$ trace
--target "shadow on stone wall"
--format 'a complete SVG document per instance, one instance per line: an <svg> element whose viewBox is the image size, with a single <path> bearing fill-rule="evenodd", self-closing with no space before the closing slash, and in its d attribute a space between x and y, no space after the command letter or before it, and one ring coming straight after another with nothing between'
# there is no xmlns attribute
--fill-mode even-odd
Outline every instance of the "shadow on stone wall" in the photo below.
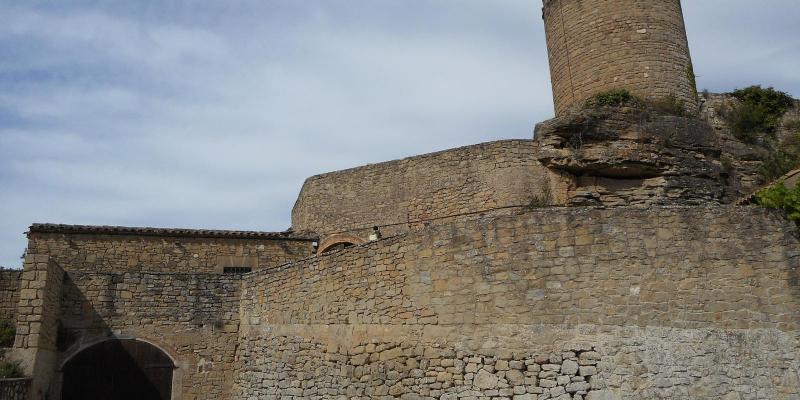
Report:
<svg viewBox="0 0 800 400"><path fill-rule="evenodd" d="M113 311L113 293L100 293L93 301L88 299L76 284L71 275L67 274L64 281L62 292L61 317L58 324L57 346L62 362L78 352L82 348L97 342L114 337L112 330L105 321ZM104 302L97 303L98 299Z"/></svg>
<svg viewBox="0 0 800 400"><path fill-rule="evenodd" d="M239 328L239 299L241 276L210 274L166 274L142 272L101 273L69 272L63 284L58 335L58 378L64 377L63 365L72 357L95 344L114 339L133 340L154 346L170 358L175 367L172 389L179 397L194 398L225 398L233 380L233 364ZM54 384L54 390L60 387L60 381Z"/></svg>

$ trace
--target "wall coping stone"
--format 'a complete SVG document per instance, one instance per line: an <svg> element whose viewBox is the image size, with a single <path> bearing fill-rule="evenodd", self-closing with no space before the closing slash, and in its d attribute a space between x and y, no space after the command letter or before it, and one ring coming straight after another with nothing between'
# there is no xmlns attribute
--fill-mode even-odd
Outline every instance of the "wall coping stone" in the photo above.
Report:
<svg viewBox="0 0 800 400"><path fill-rule="evenodd" d="M10 382L25 381L29 381L33 379L29 377L22 377L20 378L0 378L0 382Z"/></svg>
<svg viewBox="0 0 800 400"><path fill-rule="evenodd" d="M450 153L456 153L460 151L464 151L470 149L497 146L505 144L522 143L534 143L533 139L518 138L520 139L504 139L463 146L417 155L376 163L370 163L340 170L314 175L306 179L306 182L349 173L354 171L385 166L387 165L396 164L430 158Z"/></svg>

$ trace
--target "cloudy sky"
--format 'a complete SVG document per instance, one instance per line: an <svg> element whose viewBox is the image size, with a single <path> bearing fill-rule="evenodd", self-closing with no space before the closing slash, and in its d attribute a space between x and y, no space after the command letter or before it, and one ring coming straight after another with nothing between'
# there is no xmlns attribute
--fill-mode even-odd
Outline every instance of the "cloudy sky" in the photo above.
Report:
<svg viewBox="0 0 800 400"><path fill-rule="evenodd" d="M304 178L318 173L496 139L530 137L534 123L553 116L540 0L244 0L28 1L0 0L0 265L18 268L25 243L23 234L32 222L262 230L284 230L290 226L289 213ZM797 0L683 0L699 87L721 92L755 83L773 86L800 97L800 8Z"/></svg>

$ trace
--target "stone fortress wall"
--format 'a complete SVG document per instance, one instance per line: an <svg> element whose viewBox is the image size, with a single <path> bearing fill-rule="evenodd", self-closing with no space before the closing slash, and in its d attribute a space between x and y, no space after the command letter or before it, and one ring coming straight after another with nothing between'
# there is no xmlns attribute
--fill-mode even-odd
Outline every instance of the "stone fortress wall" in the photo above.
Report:
<svg viewBox="0 0 800 400"><path fill-rule="evenodd" d="M175 363L173 392L176 398L227 398L233 379L233 364L238 336L239 292L241 273L224 273L224 267L259 269L313 256L315 238L285 233L113 227L36 224L29 229L25 268L21 275L17 322L17 337L12 357L23 362L26 371L36 371L30 390L33 395L60 397L62 366L75 354L95 344L112 338L141 340L154 345L168 353Z"/></svg>
<svg viewBox="0 0 800 400"><path fill-rule="evenodd" d="M35 255L28 253L23 275L17 323L17 335L12 357L22 362L27 371L35 371L31 389L32 395L60 399L63 366L73 356L95 344L111 339L133 339L149 343L164 351L175 364L172 389L175 399L228 398L233 381L234 361L238 340L241 275L133 272L100 273L81 271L64 271L49 255Z"/></svg>
<svg viewBox="0 0 800 400"><path fill-rule="evenodd" d="M293 231L280 233L55 225L32 225L18 297L16 342L12 354L31 376L29 399L59 398L64 362L94 344L113 339L134 339L155 345L174 361L172 399L430 399L451 400L788 399L800 399L800 241L795 227L779 214L752 207L722 205L750 183L734 188L720 158L728 153L705 122L641 110L595 109L560 115L596 92L622 87L649 99L674 94L691 107L696 99L679 0L546 0L544 12L559 117L538 126L535 140L497 141L321 175L307 179L292 212ZM356 245L311 257L336 235L353 237ZM378 226L386 238L365 242L373 226ZM252 268L247 274L223 274L225 268Z"/></svg>
<svg viewBox="0 0 800 400"><path fill-rule="evenodd" d="M143 340L165 350L176 365L172 395L180 399L230 399L228 392L233 382L234 359L238 340L240 284L241 275L195 274L161 274L134 272L106 273L69 272L62 290L60 307L59 354L56 365L62 365L81 350L110 337ZM56 385L49 387L53 396L59 393L60 387ZM58 382L62 378L57 370L54 382Z"/></svg>
<svg viewBox="0 0 800 400"><path fill-rule="evenodd" d="M20 282L22 271L20 270L0 269L0 320L13 321L16 319L16 315L19 298Z"/></svg>
<svg viewBox="0 0 800 400"><path fill-rule="evenodd" d="M58 398L62 364L87 346L111 338L133 338L157 345L175 360L174 399L320 398L400 398L562 400L655 398L795 399L800 381L798 239L789 223L779 216L759 209L720 205L593 208L558 207L564 178L538 162L542 149L536 141L509 141L491 143L310 178L299 201L317 232L278 237L196 237L180 230L66 226L32 226L20 299L16 352L36 372L31 388ZM337 228L358 233L357 218L368 218L365 227L392 220L394 204L388 186L416 187L406 199L426 199L428 185L406 185L409 170L422 174L421 183L441 178L449 200L430 204L429 214L446 218L417 226L403 224L384 239L312 258L312 239ZM259 258L257 271L243 275L219 274L219 257L247 257L270 243L296 244L300 250L276 253L296 260L287 264L283 258ZM480 212L485 198L497 205L506 200L508 213ZM453 204L462 204L466 214L446 214L458 210ZM550 202L537 203L549 187ZM368 202L350 192L366 191ZM316 215L314 204L329 212Z"/></svg>
<svg viewBox="0 0 800 400"><path fill-rule="evenodd" d="M800 282L798 239L791 224L780 217L759 209L712 206L596 209L555 208L511 216L493 216L419 231L248 275L242 290L239 365L234 398L250 398L559 399L674 399L678 398L793 399L800 396Z"/></svg>
<svg viewBox="0 0 800 400"><path fill-rule="evenodd" d="M633 110L623 113L611 108L588 110L555 118L537 125L535 140L506 140L484 143L314 176L306 179L292 212L292 229L322 239L344 233L366 240L374 225L388 236L484 215L512 214L533 207L573 204L588 197L596 197L598 205L667 204L677 202L731 202L751 193L765 183L758 169L768 154L761 147L745 144L733 137L718 115L719 102L703 100L699 119L657 114ZM791 121L800 110L797 106L784 118Z"/></svg>
<svg viewBox="0 0 800 400"><path fill-rule="evenodd" d="M545 0L543 12L556 114L560 115L594 95L606 91L623 88L640 97L655 100L672 95L684 102L687 110L696 110L697 103L696 88L680 0Z"/></svg>
<svg viewBox="0 0 800 400"><path fill-rule="evenodd" d="M292 228L298 232L311 232L323 238L332 234L348 232L364 238L377 225L385 235L391 235L421 228L427 225L448 223L467 214L486 212L502 213L511 209L529 206L533 202L555 202L567 192L560 177L546 169L535 158L535 143L530 140L507 140L480 144L314 176L307 179L292 211Z"/></svg>
<svg viewBox="0 0 800 400"><path fill-rule="evenodd" d="M31 254L47 254L59 265L67 271L114 272L139 271L187 273L222 273L225 267L246 267L254 270L267 266L274 266L314 255L313 243L315 238L284 233L146 228L100 227L65 225L35 224L30 228L27 252Z"/></svg>

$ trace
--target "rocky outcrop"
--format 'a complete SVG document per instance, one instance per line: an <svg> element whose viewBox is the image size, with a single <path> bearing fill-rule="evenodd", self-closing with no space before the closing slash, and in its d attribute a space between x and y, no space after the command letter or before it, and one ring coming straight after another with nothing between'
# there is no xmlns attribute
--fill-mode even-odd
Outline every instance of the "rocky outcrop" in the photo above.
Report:
<svg viewBox="0 0 800 400"><path fill-rule="evenodd" d="M711 126L718 141L721 153L720 158L726 171L726 192L724 198L724 202L731 202L743 196L750 194L767 183L761 171L762 164L777 148L780 142L784 137L793 133L786 129L786 122L800 119L800 100L795 107L786 113L774 138L764 134L758 136L754 143L746 143L738 139L732 134L727 118L737 104L737 100L729 94L717 94L704 92L700 98L700 110L699 117Z"/></svg>
<svg viewBox="0 0 800 400"><path fill-rule="evenodd" d="M581 110L542 123L536 126L535 139L538 146L537 157L542 164L553 170L565 173L573 180L567 201L569 205L601 205L696 204L711 201L720 201L724 194L725 171L721 162L718 140L711 127L699 119L660 114L647 109L626 107L607 107Z"/></svg>

